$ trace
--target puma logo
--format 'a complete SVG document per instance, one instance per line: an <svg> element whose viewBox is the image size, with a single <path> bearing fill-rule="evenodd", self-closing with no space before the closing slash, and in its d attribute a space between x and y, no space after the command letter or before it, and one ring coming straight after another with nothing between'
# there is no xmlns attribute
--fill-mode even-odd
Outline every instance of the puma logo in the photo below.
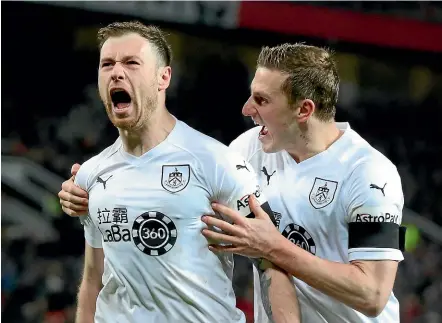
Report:
<svg viewBox="0 0 442 323"><path fill-rule="evenodd" d="M245 160L244 163L244 165L236 165L236 169L238 170L243 169L245 169L250 172L247 167L246 164Z"/></svg>
<svg viewBox="0 0 442 323"><path fill-rule="evenodd" d="M384 197L385 195L385 194L384 190L386 186L387 183L386 182L382 188L375 184L370 184L370 188L372 189L376 189L381 191Z"/></svg>
<svg viewBox="0 0 442 323"><path fill-rule="evenodd" d="M103 180L99 175L96 182L98 183L102 183L104 188L105 189L106 189L106 185L107 181L114 175L110 175L106 180Z"/></svg>
<svg viewBox="0 0 442 323"><path fill-rule="evenodd" d="M275 174L276 170L274 171L273 172L273 173L269 175L267 170L265 166L264 166L261 171L262 172L263 172L267 179L267 185L269 185L270 178Z"/></svg>

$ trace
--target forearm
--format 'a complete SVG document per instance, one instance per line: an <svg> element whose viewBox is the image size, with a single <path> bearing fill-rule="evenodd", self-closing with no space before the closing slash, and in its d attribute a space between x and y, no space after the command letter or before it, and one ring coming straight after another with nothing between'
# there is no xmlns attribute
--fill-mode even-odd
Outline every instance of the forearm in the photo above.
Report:
<svg viewBox="0 0 442 323"><path fill-rule="evenodd" d="M93 323L96 309L96 303L98 295L101 289L101 286L87 281L87 280L83 279L79 289L78 296L77 308L76 317L75 323Z"/></svg>
<svg viewBox="0 0 442 323"><path fill-rule="evenodd" d="M288 240L282 237L281 241L279 241L278 246L268 257L270 261L281 268L314 288L335 299L368 316L373 316L377 314L377 310L378 289L371 276L366 274L356 265L333 262L319 258L304 250L296 246Z"/></svg>
<svg viewBox="0 0 442 323"><path fill-rule="evenodd" d="M300 322L300 313L298 301L296 294L296 290L290 275L263 259L263 262L258 270L260 281L261 297L264 308L270 321L270 322L281 323L296 323Z"/></svg>

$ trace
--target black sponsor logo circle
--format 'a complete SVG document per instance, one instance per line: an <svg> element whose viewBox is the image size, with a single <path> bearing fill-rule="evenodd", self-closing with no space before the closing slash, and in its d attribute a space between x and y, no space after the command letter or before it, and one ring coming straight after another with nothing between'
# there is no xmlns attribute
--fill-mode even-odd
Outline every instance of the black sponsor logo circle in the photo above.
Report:
<svg viewBox="0 0 442 323"><path fill-rule="evenodd" d="M316 246L314 241L312 237L303 227L293 223L286 226L282 233L283 236L296 245L304 250L308 251L314 255L316 254Z"/></svg>
<svg viewBox="0 0 442 323"><path fill-rule="evenodd" d="M175 225L171 219L162 213L154 211L150 211L142 214L135 219L132 229L132 234L133 240L138 249L144 253L151 256L161 256L171 250L175 243L177 238L177 230Z"/></svg>

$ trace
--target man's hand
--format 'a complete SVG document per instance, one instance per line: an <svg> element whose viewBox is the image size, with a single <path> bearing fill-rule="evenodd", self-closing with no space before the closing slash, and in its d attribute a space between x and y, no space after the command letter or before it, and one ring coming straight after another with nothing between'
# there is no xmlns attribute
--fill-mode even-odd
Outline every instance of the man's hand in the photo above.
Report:
<svg viewBox="0 0 442 323"><path fill-rule="evenodd" d="M222 214L231 220L232 224L212 216L203 216L202 221L209 226L215 226L222 230L222 233L210 231L209 229L203 229L202 234L211 241L218 243L228 244L230 245L209 245L210 251L217 251L234 253L253 258L267 258L267 255L272 252L274 243L278 237L285 239L279 232L271 220L269 216L260 206L256 198L252 195L249 196L249 204L251 212L255 215L255 218L247 218L243 216L236 211L227 207L216 203L211 205L214 211ZM257 266L260 279L261 295L261 300L269 321L277 323L283 322L298 323L301 321L298 300L291 276L279 268L276 267L265 259L262 259L259 265L255 264Z"/></svg>
<svg viewBox="0 0 442 323"><path fill-rule="evenodd" d="M209 215L202 216L202 221L209 226L215 226L222 230L222 233L212 231L208 229L203 229L202 234L211 241L229 245L223 245L213 244L208 247L212 251L229 252L253 258L266 258L271 252L275 241L281 235L272 222L268 214L260 207L259 203L253 195L250 195L249 202L250 209L254 214L256 218L247 218L243 216L236 211L225 206L215 203L212 204L213 210L222 214L231 220L233 224L227 222Z"/></svg>
<svg viewBox="0 0 442 323"><path fill-rule="evenodd" d="M64 182L63 182L62 186L62 190L58 194L63 211L70 216L74 217L79 216L87 215L88 211L88 193L74 184L74 179L80 167L80 164L74 164L71 169L72 177Z"/></svg>

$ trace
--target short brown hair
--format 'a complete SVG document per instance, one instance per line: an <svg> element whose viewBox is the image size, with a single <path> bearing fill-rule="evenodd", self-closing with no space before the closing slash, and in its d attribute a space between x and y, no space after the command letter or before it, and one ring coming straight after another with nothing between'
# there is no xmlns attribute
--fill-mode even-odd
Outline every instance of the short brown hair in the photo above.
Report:
<svg viewBox="0 0 442 323"><path fill-rule="evenodd" d="M170 66L172 59L172 52L170 44L167 41L163 32L158 27L151 25L147 26L138 21L131 21L129 22L115 22L110 24L105 27L99 29L97 36L99 47L101 49L105 41L111 37L116 37L131 33L136 33L143 37L153 44L162 62L166 66Z"/></svg>
<svg viewBox="0 0 442 323"><path fill-rule="evenodd" d="M315 103L316 107L315 115L321 120L326 121L333 119L335 115L339 89L339 78L336 63L333 58L333 53L325 49L298 43L294 44L290 44L286 43L275 47L263 47L259 55L257 63L258 67L264 67L270 69L275 69L289 76L282 85L282 90L287 95L290 104L302 99L310 99Z"/></svg>

